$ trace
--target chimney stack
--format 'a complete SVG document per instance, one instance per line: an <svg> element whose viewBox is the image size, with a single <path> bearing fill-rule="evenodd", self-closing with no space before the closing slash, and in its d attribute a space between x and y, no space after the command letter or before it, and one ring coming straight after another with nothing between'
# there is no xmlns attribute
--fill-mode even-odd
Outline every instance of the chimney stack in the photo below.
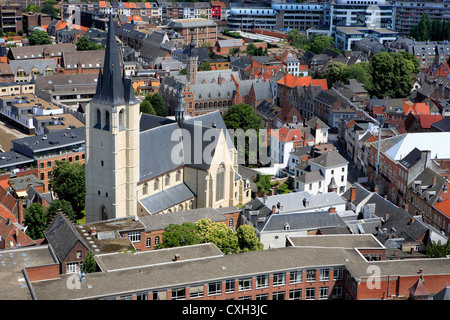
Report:
<svg viewBox="0 0 450 320"><path fill-rule="evenodd" d="M272 214L276 214L277 212L276 207L274 204L272 207Z"/></svg>
<svg viewBox="0 0 450 320"><path fill-rule="evenodd" d="M330 215L331 214L335 214L336 212L336 208L334 207L330 207L329 210Z"/></svg>
<svg viewBox="0 0 450 320"><path fill-rule="evenodd" d="M180 259L180 255L179 254L175 254L174 259L174 261L179 261Z"/></svg>
<svg viewBox="0 0 450 320"><path fill-rule="evenodd" d="M350 202L353 202L355 200L356 196L356 187L354 186L352 186L350 190Z"/></svg>
<svg viewBox="0 0 450 320"><path fill-rule="evenodd" d="M432 186L435 186L437 182L437 178L435 175L433 178Z"/></svg>
<svg viewBox="0 0 450 320"><path fill-rule="evenodd" d="M390 213L387 211L386 210L385 217L385 221L388 221L390 217Z"/></svg>

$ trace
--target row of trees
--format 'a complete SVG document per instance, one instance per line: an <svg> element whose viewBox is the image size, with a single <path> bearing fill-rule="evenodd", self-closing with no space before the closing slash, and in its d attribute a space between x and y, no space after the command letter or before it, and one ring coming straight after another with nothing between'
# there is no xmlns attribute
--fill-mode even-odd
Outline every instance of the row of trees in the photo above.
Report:
<svg viewBox="0 0 450 320"><path fill-rule="evenodd" d="M359 82L362 83L371 96L384 97L389 96L393 98L400 98L409 96L412 86L412 74L419 72L419 62L413 54L405 52L391 53L381 52L374 55L369 63L363 62L349 66L338 62L331 62L322 74L327 80L329 88L336 82L346 83L350 79L355 79Z"/></svg>
<svg viewBox="0 0 450 320"><path fill-rule="evenodd" d="M248 251L263 250L263 245L259 241L252 226L248 225L242 225L237 229L236 233L223 223L213 222L209 219L202 219L195 223L191 223L187 222L180 225L176 224L171 224L166 227L162 237L162 241L157 248L168 248L205 243L214 243L220 250L226 254L238 253Z"/></svg>
<svg viewBox="0 0 450 320"><path fill-rule="evenodd" d="M158 93L153 94L153 95L149 93L145 97L145 99L141 102L140 107L140 112L153 115L164 117L166 116L166 108L162 96Z"/></svg>
<svg viewBox="0 0 450 320"><path fill-rule="evenodd" d="M418 24L411 27L410 32L410 36L414 38L417 41L437 41L450 40L450 21L437 19L430 19L429 14L423 14Z"/></svg>
<svg viewBox="0 0 450 320"><path fill-rule="evenodd" d="M55 0L46 0L44 3L42 8L39 6L35 4L29 4L25 9L26 12L41 12L47 14L49 14L53 20L57 19L61 9L57 9L53 6L57 3L56 2Z"/></svg>

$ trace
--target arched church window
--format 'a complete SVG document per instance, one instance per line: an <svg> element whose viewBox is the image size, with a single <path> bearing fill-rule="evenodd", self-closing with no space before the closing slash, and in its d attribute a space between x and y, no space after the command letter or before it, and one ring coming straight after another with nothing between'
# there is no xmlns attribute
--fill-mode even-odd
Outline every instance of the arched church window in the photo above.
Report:
<svg viewBox="0 0 450 320"><path fill-rule="evenodd" d="M176 173L176 182L179 182L181 179L181 172L179 169Z"/></svg>
<svg viewBox="0 0 450 320"><path fill-rule="evenodd" d="M124 122L124 112L122 108L119 112L119 130L121 130L125 129Z"/></svg>
<svg viewBox="0 0 450 320"><path fill-rule="evenodd" d="M154 190L158 190L159 188L159 179L156 179L154 182Z"/></svg>
<svg viewBox="0 0 450 320"><path fill-rule="evenodd" d="M216 176L216 201L222 200L224 198L225 180L225 165L222 163L221 163L217 171Z"/></svg>
<svg viewBox="0 0 450 320"><path fill-rule="evenodd" d="M168 173L165 177L165 186L169 186L170 184L170 176Z"/></svg>
<svg viewBox="0 0 450 320"><path fill-rule="evenodd" d="M146 195L148 191L148 184L146 183L144 183L143 188L143 194Z"/></svg>
<svg viewBox="0 0 450 320"><path fill-rule="evenodd" d="M110 115L109 111L106 111L105 114L105 127L104 125L103 130L108 130L109 132L110 128Z"/></svg>
<svg viewBox="0 0 450 320"><path fill-rule="evenodd" d="M100 109L97 109L96 114L96 123L94 127L95 128L101 128L101 113Z"/></svg>

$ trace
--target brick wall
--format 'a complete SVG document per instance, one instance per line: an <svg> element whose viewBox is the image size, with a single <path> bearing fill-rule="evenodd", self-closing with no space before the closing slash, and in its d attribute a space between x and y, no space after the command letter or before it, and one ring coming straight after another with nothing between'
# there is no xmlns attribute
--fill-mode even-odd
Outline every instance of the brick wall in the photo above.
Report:
<svg viewBox="0 0 450 320"><path fill-rule="evenodd" d="M29 267L25 268L25 270L28 276L30 281L36 281L52 279L59 278L60 274L59 272L60 268L59 264L54 264L52 265L39 266L33 267Z"/></svg>

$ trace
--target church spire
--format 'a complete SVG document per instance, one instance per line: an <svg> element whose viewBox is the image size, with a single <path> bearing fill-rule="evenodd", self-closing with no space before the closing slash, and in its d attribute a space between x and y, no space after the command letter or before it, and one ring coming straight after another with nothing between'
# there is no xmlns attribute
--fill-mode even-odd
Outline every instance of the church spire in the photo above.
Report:
<svg viewBox="0 0 450 320"><path fill-rule="evenodd" d="M123 105L130 102L135 103L136 99L134 96L134 90L130 95L129 88L125 88L131 85L131 81L126 81L121 71L121 63L114 28L112 14L109 17L109 25L103 67L103 71L99 73L97 87L95 95L92 100L99 103L112 106Z"/></svg>

